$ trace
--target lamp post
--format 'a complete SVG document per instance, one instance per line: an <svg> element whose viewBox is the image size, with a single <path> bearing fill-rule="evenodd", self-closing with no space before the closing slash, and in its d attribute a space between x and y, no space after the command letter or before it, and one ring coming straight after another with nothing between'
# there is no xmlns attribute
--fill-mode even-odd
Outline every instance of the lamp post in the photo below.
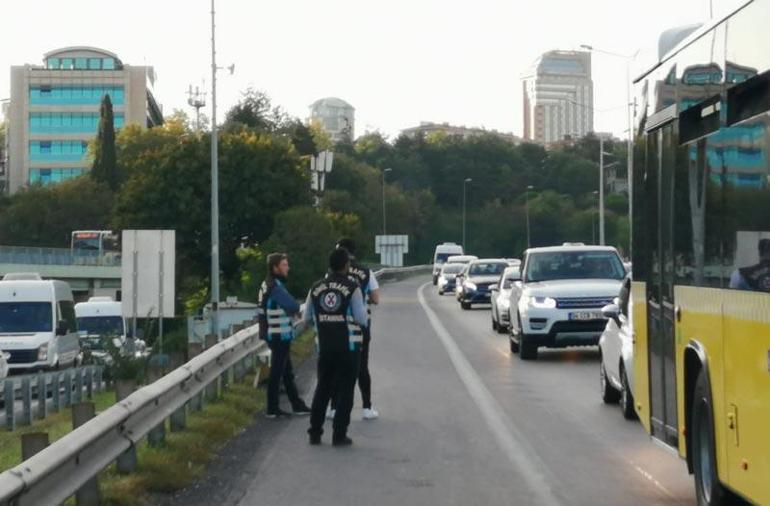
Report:
<svg viewBox="0 0 770 506"><path fill-rule="evenodd" d="M216 109L216 77L217 73L215 39L215 0L211 0L211 70L212 74L211 97L212 106L211 121L211 292L213 333L219 338L218 320L217 315L220 296L219 269L219 215L218 192L218 141Z"/></svg>
<svg viewBox="0 0 770 506"><path fill-rule="evenodd" d="M382 235L385 236L386 234L386 203L385 182L386 184L385 177L386 173L393 171L391 168L385 168L382 172L382 212L383 220L382 231Z"/></svg>
<svg viewBox="0 0 770 506"><path fill-rule="evenodd" d="M596 200L594 200L598 197L599 191L593 191L592 194L594 199L592 207L591 219L592 223L592 244L596 244L596 217L597 211Z"/></svg>
<svg viewBox="0 0 770 506"><path fill-rule="evenodd" d="M463 201L462 224L462 241L463 251L466 251L466 189L468 183L472 182L472 178L466 178L463 183Z"/></svg>
<svg viewBox="0 0 770 506"><path fill-rule="evenodd" d="M527 248L530 248L531 243L530 240L530 225L529 202L529 198L528 196L530 191L534 189L533 185L529 185L526 189L525 195L526 203L526 226L527 244Z"/></svg>

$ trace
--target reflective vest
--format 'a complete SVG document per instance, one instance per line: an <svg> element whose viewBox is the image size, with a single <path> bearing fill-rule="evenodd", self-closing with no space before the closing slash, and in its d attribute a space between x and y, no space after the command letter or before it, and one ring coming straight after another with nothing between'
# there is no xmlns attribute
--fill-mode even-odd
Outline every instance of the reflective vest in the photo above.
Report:
<svg viewBox="0 0 770 506"><path fill-rule="evenodd" d="M263 331L263 339L270 341L274 339L280 339L284 341L290 341L294 337L291 317L270 297L274 285L283 286L282 282L277 279L273 279L274 284L268 285L266 281L262 283L259 296L259 305L260 319L264 319L265 323Z"/></svg>
<svg viewBox="0 0 770 506"><path fill-rule="evenodd" d="M739 269L741 275L750 288L755 291L770 292L770 261L764 260L756 265Z"/></svg>
<svg viewBox="0 0 770 506"><path fill-rule="evenodd" d="M369 288L369 284L371 275L371 271L365 266L352 259L350 265L348 276L358 284L361 290L365 302L367 306L367 313L369 320L371 317L371 308L369 296L370 293Z"/></svg>
<svg viewBox="0 0 770 506"><path fill-rule="evenodd" d="M322 280L313 285L311 289L311 299L314 311L314 321L318 338L319 353L332 352L343 349L354 351L359 349L363 339L361 328L354 321L351 304L353 294L358 287L357 283L346 276L332 273Z"/></svg>

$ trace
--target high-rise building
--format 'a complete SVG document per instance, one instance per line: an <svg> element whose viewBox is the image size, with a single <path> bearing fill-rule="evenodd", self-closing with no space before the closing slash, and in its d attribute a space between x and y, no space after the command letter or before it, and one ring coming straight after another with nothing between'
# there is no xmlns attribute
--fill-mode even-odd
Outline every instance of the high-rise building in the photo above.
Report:
<svg viewBox="0 0 770 506"><path fill-rule="evenodd" d="M531 71L522 78L524 103L524 139L543 144L547 144L560 141L567 137L581 137L593 130L593 85L591 77L591 56L590 52L557 50L545 53L535 62Z"/></svg>
<svg viewBox="0 0 770 506"><path fill-rule="evenodd" d="M101 49L89 47L69 47L52 51L44 55L44 65L11 66L11 94L7 117L8 125L8 191L13 194L28 184L52 184L76 177L88 170L87 146L97 133L101 100L108 93L112 102L116 129L128 124L150 127L163 123L162 111L153 95L155 76L153 68L148 66L131 66L123 63L114 53Z"/></svg>
<svg viewBox="0 0 770 506"><path fill-rule="evenodd" d="M351 140L355 138L354 134L355 130L355 108L351 105L343 100L333 97L328 97L315 101L310 107L310 121L319 123L331 136L334 142L338 142L347 138Z"/></svg>

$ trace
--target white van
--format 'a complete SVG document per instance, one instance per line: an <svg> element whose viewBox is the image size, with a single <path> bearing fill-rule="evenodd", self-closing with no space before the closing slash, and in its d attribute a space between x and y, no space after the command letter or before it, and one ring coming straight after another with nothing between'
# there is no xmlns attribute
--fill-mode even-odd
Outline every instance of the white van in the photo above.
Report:
<svg viewBox="0 0 770 506"><path fill-rule="evenodd" d="M43 280L38 274L7 274L0 282L0 349L7 357L9 370L51 369L76 364L80 351L72 290L66 282L54 280Z"/></svg>
<svg viewBox="0 0 770 506"><path fill-rule="evenodd" d="M107 351L104 346L103 338L119 339L122 343L126 338L128 326L126 320L122 314L122 303L114 301L111 297L92 297L86 302L82 302L75 305L75 310L79 335L82 348L88 349L95 358L100 359L107 355Z"/></svg>
<svg viewBox="0 0 770 506"><path fill-rule="evenodd" d="M450 242L446 242L436 246L433 259L433 284L436 285L441 268L450 256L457 255L464 255L463 246Z"/></svg>

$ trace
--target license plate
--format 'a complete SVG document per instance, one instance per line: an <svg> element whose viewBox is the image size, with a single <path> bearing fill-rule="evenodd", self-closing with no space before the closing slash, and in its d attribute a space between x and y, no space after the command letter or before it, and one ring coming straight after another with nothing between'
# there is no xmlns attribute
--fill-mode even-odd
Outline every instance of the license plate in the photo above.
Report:
<svg viewBox="0 0 770 506"><path fill-rule="evenodd" d="M602 319L603 317L601 313L599 312L581 311L583 312L575 312L569 313L569 320L589 320Z"/></svg>

